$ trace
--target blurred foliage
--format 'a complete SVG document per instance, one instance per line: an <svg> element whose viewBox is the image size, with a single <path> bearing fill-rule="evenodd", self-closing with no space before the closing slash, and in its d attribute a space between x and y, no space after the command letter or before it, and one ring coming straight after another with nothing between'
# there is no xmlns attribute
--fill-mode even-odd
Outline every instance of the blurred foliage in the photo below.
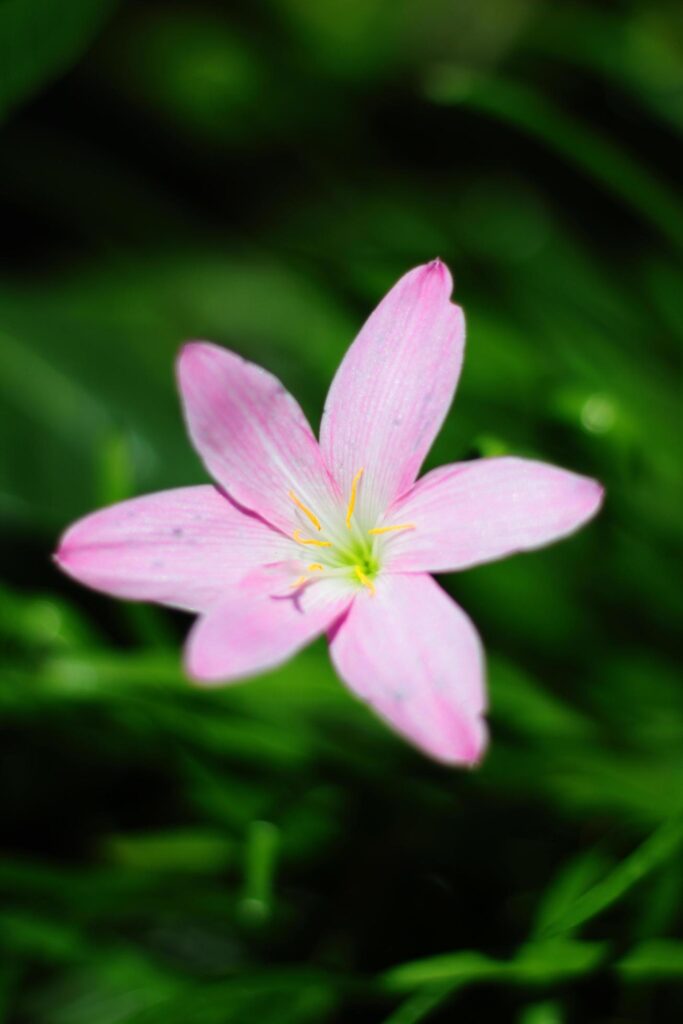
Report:
<svg viewBox="0 0 683 1024"><path fill-rule="evenodd" d="M535 0L268 0L264 3L0 0L0 212L3 228L0 294L0 511L4 581L0 588L3 838L0 866L0 1021L13 1024L294 1024L475 1020L529 1024L648 1024L682 1017L683 696L677 670L682 599L675 572L681 545L680 279L683 214L679 198L683 86L680 9L673 1L548 4ZM226 691L194 692L180 676L178 652L187 621L158 609L118 604L70 585L49 563L57 535L68 522L103 503L204 478L183 432L171 369L176 350L187 337L205 337L232 347L278 374L317 421L333 370L364 317L400 272L438 254L451 265L468 319L468 352L459 395L429 463L508 452L537 456L598 477L608 486L606 510L588 530L556 548L462 574L445 583L479 624L489 655L493 747L478 772L451 772L428 763L386 732L337 684L320 643L271 676Z"/></svg>

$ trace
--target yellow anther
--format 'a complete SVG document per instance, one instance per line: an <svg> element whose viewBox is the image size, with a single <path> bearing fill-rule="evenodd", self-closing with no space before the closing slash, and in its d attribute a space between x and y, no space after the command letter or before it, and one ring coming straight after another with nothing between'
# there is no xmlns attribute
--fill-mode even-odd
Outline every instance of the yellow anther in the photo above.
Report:
<svg viewBox="0 0 683 1024"><path fill-rule="evenodd" d="M408 523L404 524L400 524L373 528L367 531L369 534L374 535L390 532L415 529L416 525L412 523Z"/></svg>
<svg viewBox="0 0 683 1024"><path fill-rule="evenodd" d="M295 580L291 585L291 588L295 588L299 587L308 582L308 576L302 575Z"/></svg>
<svg viewBox="0 0 683 1024"><path fill-rule="evenodd" d="M368 578L359 565L355 565L354 568L355 573L361 583L370 591L371 595L375 596L375 589L374 585L370 579Z"/></svg>
<svg viewBox="0 0 683 1024"><path fill-rule="evenodd" d="M324 566L320 563L312 563L307 566L307 571L324 571Z"/></svg>
<svg viewBox="0 0 683 1024"><path fill-rule="evenodd" d="M312 538L305 538L301 536L301 531L297 529L293 534L293 539L303 545L308 545L322 547L331 547L332 543L329 541L323 541Z"/></svg>
<svg viewBox="0 0 683 1024"><path fill-rule="evenodd" d="M317 517L307 506L303 504L293 491L289 491L288 494L290 498L295 504L308 518L317 530L321 530L321 522Z"/></svg>
<svg viewBox="0 0 683 1024"><path fill-rule="evenodd" d="M351 519L355 507L358 485L364 471L362 467L354 476L351 486L351 492L346 515L346 525L349 529L351 525Z"/></svg>

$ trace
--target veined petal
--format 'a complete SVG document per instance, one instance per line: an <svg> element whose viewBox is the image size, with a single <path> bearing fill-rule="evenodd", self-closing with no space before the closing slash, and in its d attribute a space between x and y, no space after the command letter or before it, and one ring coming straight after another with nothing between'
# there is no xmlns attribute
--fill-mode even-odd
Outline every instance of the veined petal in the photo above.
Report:
<svg viewBox="0 0 683 1024"><path fill-rule="evenodd" d="M348 351L335 376L328 395L321 426L321 446L325 460L344 495L349 495L355 474L364 467L358 502L359 511L371 518L381 513L395 498L410 487L449 409L460 372L464 345L464 319L461 309L449 302L453 282L447 268L438 260L405 274L391 290L369 318Z"/></svg>
<svg viewBox="0 0 683 1024"><path fill-rule="evenodd" d="M238 503L254 511L289 535L299 523L290 491L320 516L329 505L334 488L324 464L318 444L299 405L273 375L229 351L209 343L196 342L185 345L178 360L178 376L188 430L194 445L209 471Z"/></svg>
<svg viewBox="0 0 683 1024"><path fill-rule="evenodd" d="M185 654L185 663L188 674L197 682L210 683L231 682L270 670L285 662L299 650L328 629L347 609L353 597L348 588L333 581L319 581L292 592L283 591L282 582L277 576L259 572L236 587L196 622L188 638Z"/></svg>
<svg viewBox="0 0 683 1024"><path fill-rule="evenodd" d="M377 581L376 594L359 593L346 617L340 624L331 642L331 655L337 671L353 692L369 703L381 718L426 754L444 763L472 765L479 760L486 744L487 732L481 717L486 705L482 648L477 633L465 614L430 576L420 575L383 576Z"/></svg>
<svg viewBox="0 0 683 1024"><path fill-rule="evenodd" d="M386 520L409 521L416 526L409 534L397 534L389 549L387 570L395 572L416 571L453 571L542 546L572 533L597 513L605 491L595 480L541 462L511 457L500 457L444 466L429 473L388 511Z"/></svg>
<svg viewBox="0 0 683 1024"><path fill-rule="evenodd" d="M291 544L281 534L255 516L240 510L224 495L211 485L170 490L130 500L95 512L72 525L62 538L54 560L67 574L90 587L122 598L152 601L192 611L201 611L217 601L229 587L257 565L282 559L291 551Z"/></svg>

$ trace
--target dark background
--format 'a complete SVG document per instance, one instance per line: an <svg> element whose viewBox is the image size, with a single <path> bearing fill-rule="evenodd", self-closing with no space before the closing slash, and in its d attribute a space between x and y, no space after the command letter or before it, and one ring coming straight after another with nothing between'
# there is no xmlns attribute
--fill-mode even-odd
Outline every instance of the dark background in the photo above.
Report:
<svg viewBox="0 0 683 1024"><path fill-rule="evenodd" d="M0 1020L9 1024L404 1024L485 1021L527 1024L653 1024L683 1015L682 867L683 703L676 657L680 553L681 131L683 127L682 24L678 3L546 3L527 0L277 0L249 3L0 0L0 556L1 725ZM431 764L384 730L335 680L322 642L267 678L220 692L194 691L181 676L178 652L188 621L159 609L120 604L77 588L54 570L49 556L67 523L106 502L204 479L182 428L171 363L182 340L201 336L226 345L278 373L316 423L334 368L366 315L400 273L438 255L450 265L468 321L468 350L458 398L429 463L510 452L541 458L601 479L608 489L605 510L585 531L560 546L451 577L445 583L481 628L489 660L492 746L479 771L450 771Z"/></svg>

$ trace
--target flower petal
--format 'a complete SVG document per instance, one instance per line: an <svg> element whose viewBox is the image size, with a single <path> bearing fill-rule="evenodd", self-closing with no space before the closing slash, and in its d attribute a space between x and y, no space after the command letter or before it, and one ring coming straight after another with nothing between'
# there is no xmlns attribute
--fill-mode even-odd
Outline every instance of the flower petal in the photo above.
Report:
<svg viewBox="0 0 683 1024"><path fill-rule="evenodd" d="M93 588L122 598L153 601L192 611L201 611L217 601L229 586L259 564L276 561L291 552L290 542L277 531L253 515L243 512L212 485L171 490L127 501L91 514L69 527L61 541L54 560L67 574Z"/></svg>
<svg viewBox="0 0 683 1024"><path fill-rule="evenodd" d="M595 480L540 462L510 457L501 457L444 466L429 473L389 510L386 520L415 523L415 529L396 535L387 549L391 571L453 571L542 546L574 532L598 511L604 495L603 487Z"/></svg>
<svg viewBox="0 0 683 1024"><path fill-rule="evenodd" d="M282 591L280 580L259 572L232 590L222 601L196 622L188 638L185 654L185 664L188 674L197 682L231 682L269 670L283 663L332 625L346 610L353 597L349 590L330 581L320 581L293 592Z"/></svg>
<svg viewBox="0 0 683 1024"><path fill-rule="evenodd" d="M383 512L389 503L411 486L449 408L460 372L464 345L464 321L462 310L449 302L453 282L447 268L438 260L413 270L401 278L374 311L351 346L337 372L328 395L321 427L321 446L325 460L344 495L349 495L355 474L363 467L365 471L359 493L359 507L369 519Z"/></svg>
<svg viewBox="0 0 683 1024"><path fill-rule="evenodd" d="M340 624L331 642L331 655L337 671L353 692L371 705L381 718L429 756L448 764L475 764L481 756L488 736L481 717L486 705L482 648L477 633L466 615L432 578L426 575L379 577L375 597L364 592L357 596L348 615Z"/></svg>
<svg viewBox="0 0 683 1024"><path fill-rule="evenodd" d="M320 516L335 490L324 464L318 444L300 407L275 376L229 351L208 343L194 342L184 346L178 361L178 377L188 429L194 445L212 475L238 503L254 511L289 535L301 524L290 491Z"/></svg>

